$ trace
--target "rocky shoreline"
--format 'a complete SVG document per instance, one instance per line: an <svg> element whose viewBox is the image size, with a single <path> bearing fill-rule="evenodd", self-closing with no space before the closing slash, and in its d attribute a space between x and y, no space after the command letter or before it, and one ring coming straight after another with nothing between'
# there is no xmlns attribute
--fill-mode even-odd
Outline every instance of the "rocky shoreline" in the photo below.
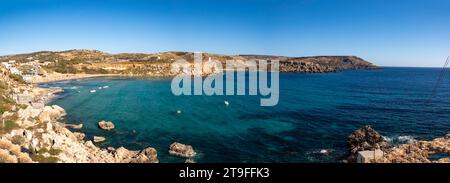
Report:
<svg viewBox="0 0 450 183"><path fill-rule="evenodd" d="M422 140L396 146L392 146L387 140L386 138L369 126L366 126L353 132L348 138L347 142L349 150L349 155L346 162L351 163L450 163L450 134L445 135L444 137L436 138L430 141L426 141ZM432 157L438 155L435 159Z"/></svg>
<svg viewBox="0 0 450 183"><path fill-rule="evenodd" d="M105 149L97 147L93 141L102 142L104 138L87 139L85 134L78 132L72 132L67 128L82 128L82 125L71 125L65 124L60 121L66 114L64 109L56 105L45 106L60 90L40 88L35 85L20 82L10 77L10 73L0 66L1 82L0 93L3 100L10 105L0 115L1 123L0 128L0 162L15 163L49 162L66 163L159 163L157 152L153 147L147 147L141 150L129 150L123 147L116 148L110 147ZM348 138L349 156L347 162L352 163L357 162L368 163L372 162L381 163L449 163L450 145L450 134L430 141L419 141L392 147L383 136L368 126L353 132ZM196 162L192 159L196 154L193 147L175 142L168 147L169 154L185 158L187 163ZM103 122L98 126L109 131L114 128L113 123ZM433 159L433 155L445 155ZM26 103L20 103L27 98Z"/></svg>
<svg viewBox="0 0 450 183"><path fill-rule="evenodd" d="M5 83L4 94L16 95L26 93L31 97L32 102L25 104L12 103L9 111L6 111L0 116L2 123L0 127L0 162L9 163L31 163L35 162L54 163L159 163L156 149L149 147L139 150L130 150L123 147L115 148L109 147L105 149L97 147L91 139L86 139L85 134L78 132L72 132L66 127L82 128L82 125L68 125L59 121L67 114L64 109L56 105L49 106L35 105L31 103L41 103L45 104L61 90L56 90L41 88L31 84L17 82L10 78L7 71L0 67L1 71L1 81ZM192 157L191 154L187 155L181 154L181 157ZM192 148L185 152L193 153L192 147L186 146Z"/></svg>

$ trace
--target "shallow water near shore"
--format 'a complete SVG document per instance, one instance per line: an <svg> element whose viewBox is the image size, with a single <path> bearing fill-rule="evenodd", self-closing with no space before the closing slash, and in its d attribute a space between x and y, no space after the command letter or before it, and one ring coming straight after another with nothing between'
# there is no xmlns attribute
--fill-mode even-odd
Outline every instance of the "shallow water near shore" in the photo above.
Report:
<svg viewBox="0 0 450 183"><path fill-rule="evenodd" d="M192 145L199 155L194 158L198 162L340 162L346 156L346 138L353 131L365 125L370 125L393 142L400 143L414 139L429 139L450 133L450 74L446 75L436 94L427 102L441 70L436 68L385 68L381 70L365 70L323 74L280 73L280 94L279 105L272 107L259 107L260 96L174 96L171 92L169 79L153 79L110 77L83 79L41 84L42 87L59 87L65 90L51 103L63 107L68 113L65 120L70 123L83 122L84 126L82 130L91 140L94 135L107 137L107 141L98 145L102 147L118 147L123 146L129 149L140 149L151 146L157 149L160 162L184 162L183 158L168 155L169 144L176 142ZM106 132L99 129L96 123L101 120L113 121L117 128L111 132ZM320 154L325 148L330 154ZM225 100L230 102L229 107L224 104ZM179 109L182 114L176 114Z"/></svg>

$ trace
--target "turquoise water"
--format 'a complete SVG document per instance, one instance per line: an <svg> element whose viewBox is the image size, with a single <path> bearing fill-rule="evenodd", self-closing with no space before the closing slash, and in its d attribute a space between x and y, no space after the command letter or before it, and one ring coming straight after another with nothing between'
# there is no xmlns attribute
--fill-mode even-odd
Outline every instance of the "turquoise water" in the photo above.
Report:
<svg viewBox="0 0 450 183"><path fill-rule="evenodd" d="M170 90L170 79L105 78L86 79L42 84L45 87L60 87L66 90L52 103L62 106L69 113L65 120L70 123L84 122L84 131L89 139L98 134L107 137L107 141L98 145L105 147L110 146L117 147L124 146L130 149L140 149L149 146L157 148L160 162L184 162L184 159L168 155L168 146L175 141L192 145L199 154L195 159L198 162L340 162L346 156L346 137L353 131L365 125L370 125L395 143L409 139L430 139L450 132L450 84L449 75L444 79L436 94L430 102L426 103L441 69L409 68L386 68L382 70L362 71L347 71L338 73L316 74L280 73L280 103L274 107L259 107L259 96L174 96ZM112 133L99 130L96 123L101 120L113 121L117 127ZM319 153L323 148L332 152L327 155ZM231 103L228 107L224 105L224 99ZM96 93L90 93L94 88ZM179 109L182 114L176 114Z"/></svg>

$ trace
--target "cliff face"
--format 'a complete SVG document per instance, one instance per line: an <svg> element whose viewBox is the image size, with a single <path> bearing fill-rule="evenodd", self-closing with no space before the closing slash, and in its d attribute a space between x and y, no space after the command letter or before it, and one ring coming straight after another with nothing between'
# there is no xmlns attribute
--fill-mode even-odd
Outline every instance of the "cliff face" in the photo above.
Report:
<svg viewBox="0 0 450 183"><path fill-rule="evenodd" d="M303 72L312 73L333 72L345 70L366 69L377 69L378 67L367 61L355 56L319 56L317 57L308 57L290 58L284 61L281 61L280 66L280 71L285 72Z"/></svg>
<svg viewBox="0 0 450 183"><path fill-rule="evenodd" d="M377 69L380 68L367 61L361 58L354 56L323 56L301 57L292 57L276 56L254 55L241 55L245 58L250 59L276 60L280 60L280 72L295 72L310 73L314 73L335 72L345 70L370 69Z"/></svg>

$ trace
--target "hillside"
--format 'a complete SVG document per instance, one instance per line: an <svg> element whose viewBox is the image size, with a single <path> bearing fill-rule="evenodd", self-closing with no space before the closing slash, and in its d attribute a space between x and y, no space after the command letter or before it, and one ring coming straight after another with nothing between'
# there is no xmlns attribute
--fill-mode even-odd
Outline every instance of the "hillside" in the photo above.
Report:
<svg viewBox="0 0 450 183"><path fill-rule="evenodd" d="M195 55L191 52L177 52L173 51L148 54L144 53L129 53L111 54L96 50L68 50L56 52L45 51L23 54L0 56L0 62L10 62L21 72L31 74L44 76L48 73L75 74L103 74L126 75L151 76L160 76L167 77L174 75L170 71L170 64L177 60L185 60L192 63ZM238 63L249 60L280 60L280 72L295 72L312 73L335 72L350 69L376 69L378 67L356 56L332 56L298 57L273 56L263 55L223 55L219 54L203 53L203 61L205 62L210 59L219 61L223 64L233 62Z"/></svg>

